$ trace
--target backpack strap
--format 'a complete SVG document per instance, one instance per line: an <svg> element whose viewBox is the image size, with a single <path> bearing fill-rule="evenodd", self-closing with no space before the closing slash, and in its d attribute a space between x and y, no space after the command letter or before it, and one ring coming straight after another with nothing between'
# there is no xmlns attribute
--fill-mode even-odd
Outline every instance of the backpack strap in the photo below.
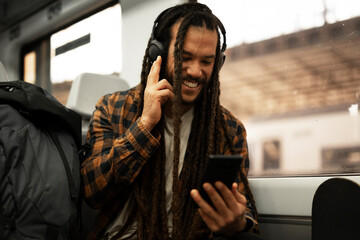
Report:
<svg viewBox="0 0 360 240"><path fill-rule="evenodd" d="M66 156L58 138L56 134L55 134L51 131L47 131L54 142L57 148L62 160L65 170L68 182L68 186L70 191L71 197L74 198L78 197L78 193L75 186L74 180L72 176L70 168L67 159L66 161Z"/></svg>

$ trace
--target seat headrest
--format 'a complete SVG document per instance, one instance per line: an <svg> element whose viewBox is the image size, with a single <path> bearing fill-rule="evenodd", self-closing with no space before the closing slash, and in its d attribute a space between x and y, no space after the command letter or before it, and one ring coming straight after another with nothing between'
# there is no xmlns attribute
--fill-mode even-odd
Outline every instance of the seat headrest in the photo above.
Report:
<svg viewBox="0 0 360 240"><path fill-rule="evenodd" d="M90 73L82 73L73 81L68 98L66 106L67 107L79 113L85 118L90 118L95 108L96 103L103 95L117 91L123 91L129 89L128 83L122 79L116 76L109 75L105 75Z"/></svg>
<svg viewBox="0 0 360 240"><path fill-rule="evenodd" d="M9 81L9 79L4 66L0 60L0 80L1 82L8 81Z"/></svg>

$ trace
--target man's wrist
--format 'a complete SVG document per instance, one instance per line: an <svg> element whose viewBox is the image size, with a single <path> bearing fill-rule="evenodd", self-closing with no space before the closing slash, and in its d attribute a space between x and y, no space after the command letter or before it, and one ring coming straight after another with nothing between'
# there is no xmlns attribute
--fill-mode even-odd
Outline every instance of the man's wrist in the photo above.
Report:
<svg viewBox="0 0 360 240"><path fill-rule="evenodd" d="M153 131L151 130L155 127L147 121L146 118L140 117L140 122L144 127L150 131Z"/></svg>
<svg viewBox="0 0 360 240"><path fill-rule="evenodd" d="M247 232L252 228L254 224L252 220L244 216L242 220L240 221L242 221L241 225L243 226L240 230L232 234L228 235L223 233L224 234L219 234L214 232L213 231L212 236L216 238L223 236L228 237L230 239L236 239L236 237L239 233L240 234L244 232Z"/></svg>

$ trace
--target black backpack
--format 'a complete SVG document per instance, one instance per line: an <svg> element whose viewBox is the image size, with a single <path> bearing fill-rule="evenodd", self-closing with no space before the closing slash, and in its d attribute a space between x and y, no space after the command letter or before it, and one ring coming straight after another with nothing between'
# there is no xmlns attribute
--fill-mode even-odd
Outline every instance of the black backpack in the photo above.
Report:
<svg viewBox="0 0 360 240"><path fill-rule="evenodd" d="M9 82L0 82L0 239L49 239L53 240L72 239L78 239L81 224L80 172L80 163L78 151L81 145L81 116L63 105L41 87L21 81L13 81Z"/></svg>

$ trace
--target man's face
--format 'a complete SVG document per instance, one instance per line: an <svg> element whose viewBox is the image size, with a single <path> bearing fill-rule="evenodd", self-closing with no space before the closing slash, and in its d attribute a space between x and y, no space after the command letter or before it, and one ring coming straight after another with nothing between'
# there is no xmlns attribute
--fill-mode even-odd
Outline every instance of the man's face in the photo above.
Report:
<svg viewBox="0 0 360 240"><path fill-rule="evenodd" d="M194 103L200 94L205 84L205 82L210 80L213 70L216 53L217 42L218 40L216 31L211 31L203 27L190 26L185 36L183 48L182 79L182 96L183 104L189 105ZM172 32L171 41L170 40L166 69L167 80L172 84L174 80L174 52L177 33L181 22L177 22L172 28Z"/></svg>

